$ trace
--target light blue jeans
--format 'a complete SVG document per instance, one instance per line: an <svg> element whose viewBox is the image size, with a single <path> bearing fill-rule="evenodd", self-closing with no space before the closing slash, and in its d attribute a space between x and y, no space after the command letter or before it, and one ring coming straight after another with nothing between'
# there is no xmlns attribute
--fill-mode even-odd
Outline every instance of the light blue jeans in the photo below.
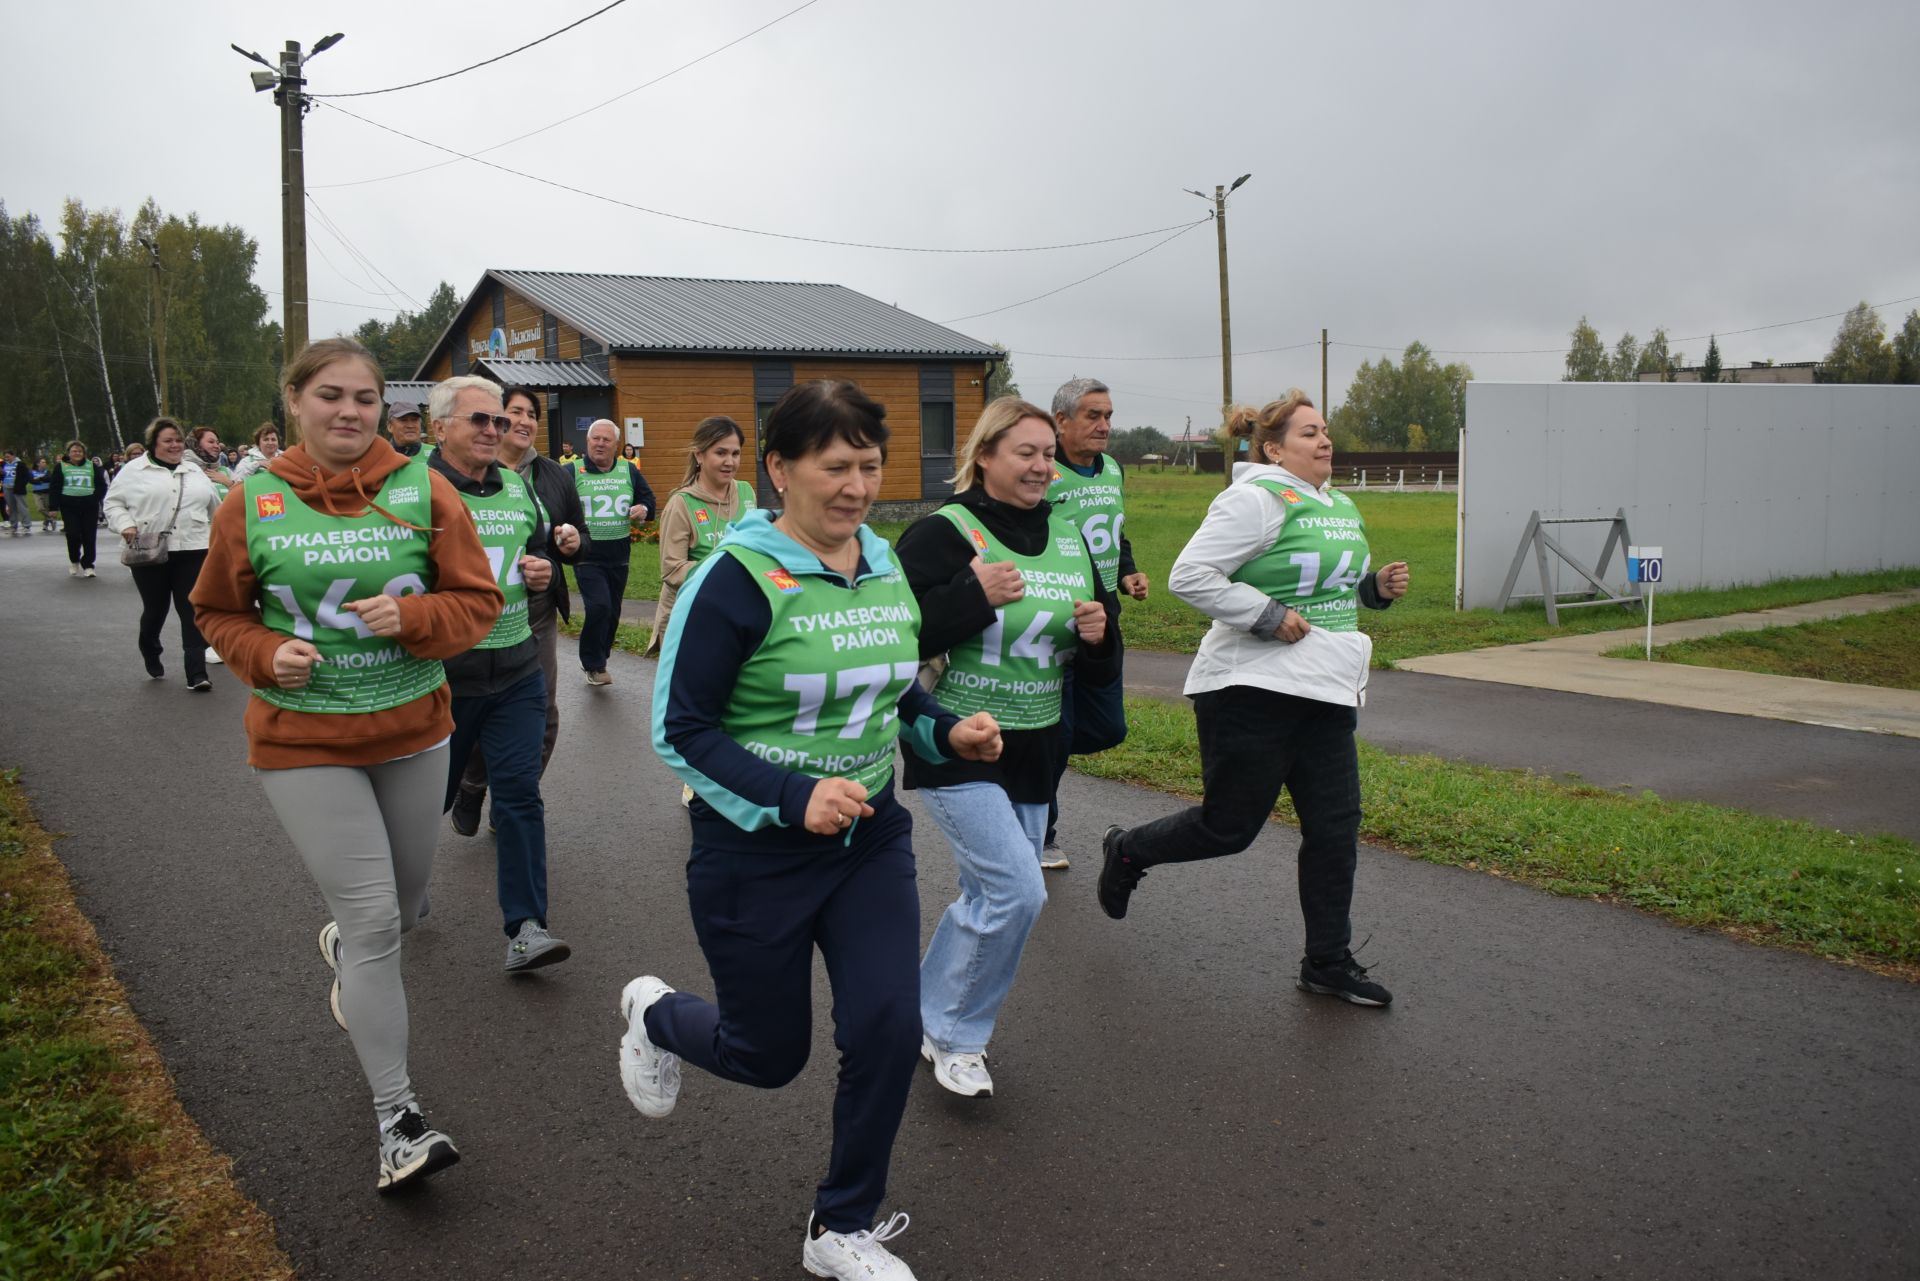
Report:
<svg viewBox="0 0 1920 1281"><path fill-rule="evenodd" d="M948 1053L981 1053L987 1048L1000 1007L1010 991L1027 938L1047 899L1039 862L1047 818L1046 804L1015 804L998 784L980 782L920 791L925 808L953 847L961 896L943 912L921 965L922 1029L933 1045Z"/></svg>

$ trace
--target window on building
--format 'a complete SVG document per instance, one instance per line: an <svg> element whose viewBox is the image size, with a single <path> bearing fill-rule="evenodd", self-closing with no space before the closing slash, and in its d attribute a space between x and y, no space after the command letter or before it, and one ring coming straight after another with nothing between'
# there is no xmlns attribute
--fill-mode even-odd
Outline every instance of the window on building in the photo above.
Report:
<svg viewBox="0 0 1920 1281"><path fill-rule="evenodd" d="M955 429L954 404L950 401L923 402L921 406L921 429L922 455L951 456L955 453Z"/></svg>

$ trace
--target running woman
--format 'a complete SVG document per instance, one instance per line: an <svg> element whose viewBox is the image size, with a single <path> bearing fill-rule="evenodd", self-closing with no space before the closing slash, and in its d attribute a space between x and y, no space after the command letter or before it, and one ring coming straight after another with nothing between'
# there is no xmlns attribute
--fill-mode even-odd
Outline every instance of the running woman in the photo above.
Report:
<svg viewBox="0 0 1920 1281"><path fill-rule="evenodd" d="M747 514L690 578L668 628L653 694L653 745L694 791L688 889L694 927L715 984L714 1002L676 991L649 974L632 980L622 993L621 1076L630 1101L646 1116L665 1117L678 1099L681 1059L730 1081L769 1088L788 1084L806 1063L810 1047L812 954L819 947L830 975L840 1070L828 1169L817 1190L802 1249L802 1264L813 1276L911 1281L912 1272L884 1245L907 1226L904 1213L874 1227L921 1040L917 966L919 917L909 814L893 794L892 765L896 737L927 759L993 760L1000 752L999 728L984 712L960 721L917 685L919 611L887 544L862 523L880 488L886 441L885 410L850 382L808 382L788 390L766 421L767 466L785 510Z"/></svg>
<svg viewBox="0 0 1920 1281"><path fill-rule="evenodd" d="M89 459L82 441L69 441L65 453L49 474L51 501L60 514L66 538L72 577L94 578L99 514L108 483L104 467Z"/></svg>
<svg viewBox="0 0 1920 1281"><path fill-rule="evenodd" d="M1384 610L1409 589L1408 566L1398 561L1369 573L1370 551L1360 513L1350 498L1330 486L1334 454L1323 416L1297 387L1263 408L1235 407L1227 433L1251 440L1254 461L1215 500L1168 576L1173 594L1215 619L1190 668L1184 691L1194 702L1205 789L1202 804L1131 830L1107 828L1097 898L1110 918L1124 918L1130 897L1150 867L1237 854L1262 832L1283 785L1291 796L1301 831L1297 880L1307 936L1297 986L1365 1006L1386 1006L1392 998L1349 951L1361 795L1354 732L1367 681L1372 642L1358 627L1356 605Z"/></svg>
<svg viewBox="0 0 1920 1281"><path fill-rule="evenodd" d="M1002 728L1003 751L998 761L929 764L905 757L906 787L922 789L922 802L952 847L961 891L935 928L921 967L922 1052L942 1088L967 1097L994 1093L985 1053L1029 935L1047 898L1040 862L1057 761L1067 750L1060 731L1063 673L1069 661L1088 679L1103 683L1117 675L1118 649L1108 615L1119 607L1098 576L1081 532L1050 509L1046 496L1054 471L1055 437L1048 412L1012 396L988 404L957 455L954 502L915 523L900 537L898 558L922 610L922 656L949 655L931 692L942 706L961 713L987 711Z"/></svg>
<svg viewBox="0 0 1920 1281"><path fill-rule="evenodd" d="M706 418L696 427L690 447L687 469L679 486L667 496L660 513L658 542L661 574L661 587L646 655L656 655L666 632L677 591L691 573L742 516L756 508L752 484L736 478L744 448L744 434L737 421L722 415Z"/></svg>
<svg viewBox="0 0 1920 1281"><path fill-rule="evenodd" d="M253 433L253 444L231 469L231 483L237 486L256 471L264 470L280 450L280 440L279 429L269 420L260 424Z"/></svg>
<svg viewBox="0 0 1920 1281"><path fill-rule="evenodd" d="M334 916L319 931L320 951L334 975L330 998L335 1019L347 1031L372 1091L380 1156L376 1188L383 1193L429 1176L460 1158L452 1139L427 1124L407 1069L409 1014L401 976L401 936L415 925L429 880L447 777L452 715L442 660L470 649L492 629L504 602L471 518L454 488L420 461L403 457L377 436L384 379L376 359L356 341L335 337L306 346L283 373L287 415L302 441L242 483L243 498L221 505L194 604L232 673L253 690L245 716L250 765Z"/></svg>
<svg viewBox="0 0 1920 1281"><path fill-rule="evenodd" d="M190 597L207 554L211 518L219 503L218 492L196 463L186 461L188 447L185 432L172 418L155 418L145 430L145 449L125 466L110 484L103 507L110 527L131 547L143 536L166 535L166 559L160 563L133 565L130 570L143 605L137 641L149 678L165 678L161 632L170 608L177 615L188 687L198 693L213 689L207 673L207 644L197 625Z"/></svg>

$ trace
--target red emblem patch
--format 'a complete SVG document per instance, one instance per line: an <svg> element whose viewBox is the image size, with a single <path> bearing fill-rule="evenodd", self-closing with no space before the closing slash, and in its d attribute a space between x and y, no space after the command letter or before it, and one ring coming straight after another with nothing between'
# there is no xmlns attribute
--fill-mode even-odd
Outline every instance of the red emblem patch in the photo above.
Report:
<svg viewBox="0 0 1920 1281"><path fill-rule="evenodd" d="M261 494L256 497L256 515L258 520L271 521L283 518L286 514L283 494Z"/></svg>

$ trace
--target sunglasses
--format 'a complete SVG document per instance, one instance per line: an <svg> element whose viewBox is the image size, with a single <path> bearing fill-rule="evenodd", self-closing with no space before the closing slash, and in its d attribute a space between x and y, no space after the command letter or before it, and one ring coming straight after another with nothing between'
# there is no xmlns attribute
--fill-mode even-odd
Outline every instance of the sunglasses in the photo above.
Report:
<svg viewBox="0 0 1920 1281"><path fill-rule="evenodd" d="M503 435L511 426L513 421L504 415L492 414L482 411L475 411L464 418L478 431L483 431L490 427Z"/></svg>

